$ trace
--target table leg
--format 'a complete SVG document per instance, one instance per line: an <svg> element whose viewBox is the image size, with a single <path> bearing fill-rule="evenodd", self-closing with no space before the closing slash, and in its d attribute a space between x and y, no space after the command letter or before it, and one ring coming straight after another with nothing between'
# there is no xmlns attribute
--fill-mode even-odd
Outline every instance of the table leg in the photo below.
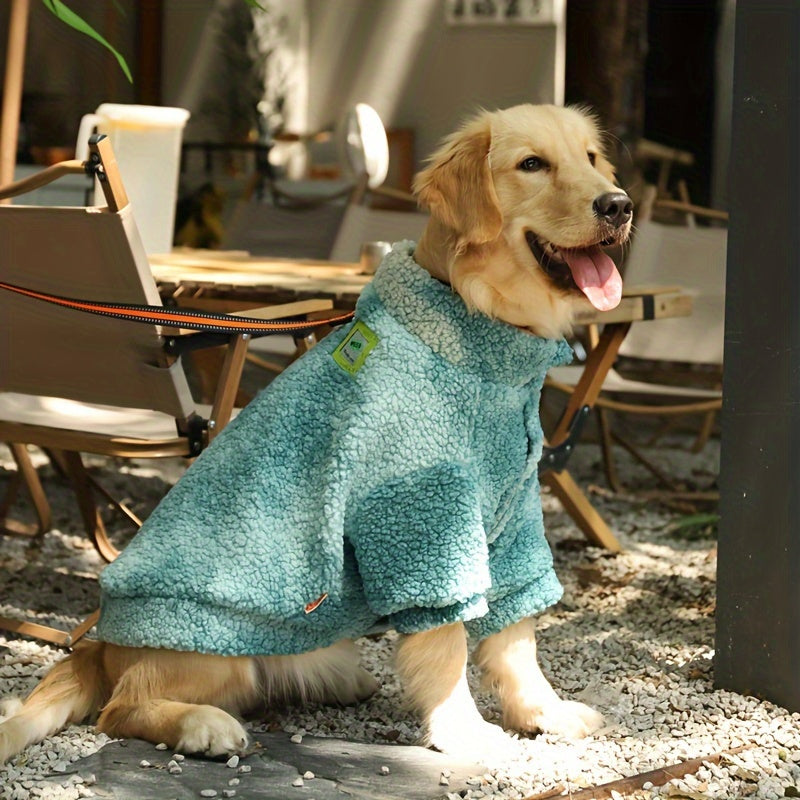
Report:
<svg viewBox="0 0 800 800"><path fill-rule="evenodd" d="M568 513L591 543L615 553L621 551L621 545L610 529L566 470L560 472L550 471L542 474L540 478L541 483L549 487L558 498Z"/></svg>
<svg viewBox="0 0 800 800"><path fill-rule="evenodd" d="M630 327L630 322L606 324L595 348L590 352L580 379L569 399L563 415L547 443L551 446L557 446L565 441L569 435L571 422L576 412L586 405L592 406L597 398L610 368L616 359L618 351ZM621 546L610 529L566 470L559 472L548 470L541 474L540 481L551 488L567 511L590 542L614 552L621 552Z"/></svg>

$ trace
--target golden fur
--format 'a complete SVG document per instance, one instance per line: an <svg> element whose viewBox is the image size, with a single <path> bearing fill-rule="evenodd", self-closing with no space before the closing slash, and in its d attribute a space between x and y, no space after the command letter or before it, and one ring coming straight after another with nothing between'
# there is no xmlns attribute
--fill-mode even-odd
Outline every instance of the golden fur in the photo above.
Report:
<svg viewBox="0 0 800 800"><path fill-rule="evenodd" d="M615 189L611 167L603 156L595 122L581 110L543 106L520 106L503 111L482 113L447 140L415 182L420 201L433 216L416 250L417 261L436 277L447 282L477 311L551 338L568 331L575 311L588 301L576 288L556 285L539 266L524 236L530 230L566 249L594 245L609 234L591 208L595 197ZM376 689L376 681L359 666L357 648L349 641L297 656L229 657L120 646L87 640L50 672L22 705L7 704L7 717L0 727L0 762L68 724L98 714L97 728L114 737L135 737L168 744L169 749L218 756L243 750L248 738L237 717L258 707L291 699L348 704L366 698ZM403 637L397 651L397 666L409 703L423 720L428 743L444 751L483 761L510 741L502 729L483 720L470 695L466 677L468 650L462 623ZM474 655L487 687L497 693L503 705L505 726L524 732L540 730L580 737L600 726L601 716L584 704L560 700L537 665L533 621L524 620L481 642ZM548 169L523 173L519 162L532 155L546 160ZM616 242L627 237L629 222L614 233Z"/></svg>
<svg viewBox="0 0 800 800"><path fill-rule="evenodd" d="M578 292L556 289L539 268L524 238L528 229L565 248L577 248L605 238L591 206L595 197L615 189L613 169L604 156L600 134L591 116L574 108L524 105L497 112L481 114L448 139L431 160L430 166L416 177L415 188L422 205L430 207L433 219L421 238L416 253L417 261L439 278L451 284L469 306L489 316L528 329L541 336L555 338L569 331L575 312L589 302ZM517 165L530 154L546 159L551 169L533 173L520 172ZM595 154L594 167L587 154Z"/></svg>

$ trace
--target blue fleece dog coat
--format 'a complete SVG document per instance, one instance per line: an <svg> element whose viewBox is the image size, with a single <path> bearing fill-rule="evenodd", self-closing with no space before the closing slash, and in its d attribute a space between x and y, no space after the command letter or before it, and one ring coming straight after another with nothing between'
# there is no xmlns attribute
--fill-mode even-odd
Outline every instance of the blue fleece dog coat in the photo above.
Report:
<svg viewBox="0 0 800 800"><path fill-rule="evenodd" d="M103 571L100 638L120 644L237 655L298 653L366 633L381 619L402 632L413 632L464 620L471 635L483 637L557 602L562 592L544 536L537 470L543 440L538 411L545 371L572 358L566 342L539 338L469 310L450 287L435 280L413 260L413 242L396 244L358 300L355 322L334 332L280 375L239 414L168 493L124 552Z"/></svg>

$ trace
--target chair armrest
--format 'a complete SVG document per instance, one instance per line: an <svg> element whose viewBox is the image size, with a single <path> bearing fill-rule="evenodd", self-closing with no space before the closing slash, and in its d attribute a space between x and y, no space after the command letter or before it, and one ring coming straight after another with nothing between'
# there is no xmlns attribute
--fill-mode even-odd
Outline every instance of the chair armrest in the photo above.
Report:
<svg viewBox="0 0 800 800"><path fill-rule="evenodd" d="M31 176L6 185L0 188L0 200L12 197L32 191L48 184L67 174L85 173L84 162L77 160L68 160L50 166Z"/></svg>

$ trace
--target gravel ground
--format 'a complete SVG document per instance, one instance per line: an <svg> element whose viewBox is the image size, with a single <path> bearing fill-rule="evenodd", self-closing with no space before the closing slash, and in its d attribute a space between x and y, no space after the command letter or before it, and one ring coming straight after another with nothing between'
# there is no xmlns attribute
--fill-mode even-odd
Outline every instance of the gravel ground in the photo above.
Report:
<svg viewBox="0 0 800 800"><path fill-rule="evenodd" d="M771 798L800 796L800 716L769 703L712 688L715 587L715 543L713 531L675 527L683 513L663 505L594 491L592 500L620 537L625 553L613 556L588 545L554 498L544 496L546 523L565 591L563 602L540 617L540 653L546 673L566 696L593 704L606 715L607 726L588 740L572 742L549 736L517 740L508 764L472 778L466 797L524 798L561 784L571 791L744 745L752 747L667 785L643 789L630 797ZM67 626L94 607L97 597L96 577L102 564L83 536L75 503L59 477L46 464L42 471L54 508L54 529L39 543L5 536L0 553L0 614L17 615L44 609L40 619ZM372 699L352 709L318 707L275 712L252 727L376 742L416 743L420 729L403 710L391 664L393 634L362 641L363 664L381 680L382 688ZM64 786L43 785L42 779L109 741L86 725L74 727L31 748L0 770L0 797L68 799L93 796L92 785L65 778ZM145 516L183 469L179 461L110 463L100 459L90 462L102 483L126 496L139 514ZM10 636L0 637L0 699L29 691L61 654L59 649ZM687 454L685 439L675 434L647 453L664 468L699 488L711 486L717 473L718 445L713 441L699 457ZM570 468L583 486L603 485L596 446L580 445ZM618 458L624 479L632 489L654 488L653 480L623 454ZM492 698L477 691L477 675L472 675L480 707L487 719L499 721L499 711ZM0 449L0 492L8 478L11 462L8 452Z"/></svg>

